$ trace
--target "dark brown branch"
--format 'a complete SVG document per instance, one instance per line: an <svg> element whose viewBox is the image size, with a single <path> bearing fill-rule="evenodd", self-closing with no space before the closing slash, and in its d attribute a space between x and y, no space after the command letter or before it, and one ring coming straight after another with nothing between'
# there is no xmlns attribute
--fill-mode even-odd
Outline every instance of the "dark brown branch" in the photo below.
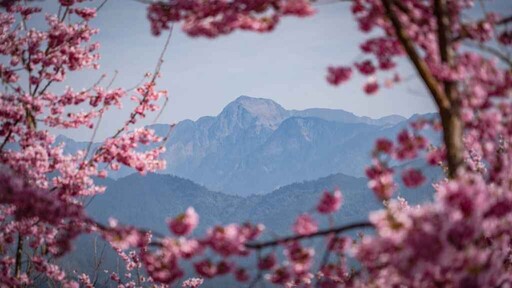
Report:
<svg viewBox="0 0 512 288"><path fill-rule="evenodd" d="M136 230L142 233L147 234L145 233L150 233L154 236L162 239L166 236L150 229L142 228L136 228ZM92 219L88 219L90 224L94 225L95 227L104 232L107 232L111 230L110 228ZM161 244L157 242L153 243L156 244L153 246L158 246ZM126 226L126 228L132 228L134 227Z"/></svg>
<svg viewBox="0 0 512 288"><path fill-rule="evenodd" d="M408 35L393 8L394 0L382 0L387 16L391 23L395 31L397 37L420 76L427 87L437 106L442 120L444 136L444 140L447 151L448 173L450 177L454 176L458 168L463 162L463 156L462 133L463 129L459 114L457 101L454 101L456 96L455 85L449 85L443 89L441 83L439 83L417 51L413 42ZM447 49L440 55L448 60L450 53L447 30L446 22L448 17L445 13L445 4L443 0L435 0L440 2L435 5L442 5L436 9L442 11L441 19L438 23L438 34L441 51Z"/></svg>
<svg viewBox="0 0 512 288"><path fill-rule="evenodd" d="M355 229L364 228L369 228L374 226L368 222L358 222L360 223L355 223L343 226L318 231L318 232L307 235L298 235L290 236L279 239L263 242L246 243L246 247L250 249L262 249L267 247L276 246L285 243L304 239L308 239L331 234L337 234L351 230Z"/></svg>
<svg viewBox="0 0 512 288"><path fill-rule="evenodd" d="M448 14L446 10L446 0L434 0L434 13L436 17L437 26L438 46L442 62L447 63L451 62L452 54L450 47L449 40L450 36L450 31Z"/></svg>
<svg viewBox="0 0 512 288"><path fill-rule="evenodd" d="M10 138L12 135L13 131L13 127L15 127L20 122L19 118L18 120L16 120L14 124L10 128L8 133L5 137L4 141L0 145L0 151L4 151L3 150L5 146L8 142Z"/></svg>
<svg viewBox="0 0 512 288"><path fill-rule="evenodd" d="M450 103L444 92L436 79L432 74L427 65L416 50L416 49L412 41L407 34L394 11L393 10L392 0L382 0L386 13L394 28L396 35L422 79L435 100L438 107L442 107L442 109L450 109Z"/></svg>
<svg viewBox="0 0 512 288"><path fill-rule="evenodd" d="M251 282L247 287L250 288L256 287L256 284L260 283L258 282L263 278L263 274L260 269L259 271L258 269L258 272L254 279Z"/></svg>
<svg viewBox="0 0 512 288"><path fill-rule="evenodd" d="M507 23L512 22L512 15L507 17L506 17L502 19L495 24L500 25L509 24Z"/></svg>
<svg viewBox="0 0 512 288"><path fill-rule="evenodd" d="M460 103L455 82L448 80L444 82L444 92L451 104L451 109L440 109L441 120L443 127L443 135L445 144L447 148L448 176L452 178L455 176L457 170L463 163L463 152L464 148L462 139L463 137L463 125L460 116ZM437 25L438 46L441 59L443 63L453 66L453 50L450 43L451 35L450 20L446 0L435 0L434 5L434 13L436 17Z"/></svg>
<svg viewBox="0 0 512 288"><path fill-rule="evenodd" d="M24 243L23 238L21 234L19 234L18 237L17 241L17 245L15 259L15 269L14 274L16 278L19 278L21 271L22 259L23 247Z"/></svg>

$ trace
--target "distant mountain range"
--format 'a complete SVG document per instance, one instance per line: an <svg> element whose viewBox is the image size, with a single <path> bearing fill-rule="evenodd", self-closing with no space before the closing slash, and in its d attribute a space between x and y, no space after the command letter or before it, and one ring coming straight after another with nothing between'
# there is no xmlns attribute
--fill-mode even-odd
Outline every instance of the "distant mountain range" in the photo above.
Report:
<svg viewBox="0 0 512 288"><path fill-rule="evenodd" d="M327 109L287 110L271 100L241 96L224 108L220 114L214 117L203 117L195 121L187 120L177 123L166 145L167 151L163 156L167 161L168 168L160 174L138 175L127 169L123 169L112 175L115 179L97 179L98 183L107 186L107 192L96 196L87 208L90 215L101 222L106 222L109 217L117 218L121 223L129 224L168 234L165 220L182 212L189 206L195 207L200 216L200 224L196 233L202 233L214 224L240 223L246 221L265 224L267 231L264 237L292 234L291 227L297 215L314 209L321 192L339 187L343 191L344 203L340 211L332 216L335 224L349 223L367 219L369 212L383 207L367 187L367 179L363 177L364 167L370 163L370 152L376 139L380 137L394 138L415 116L410 119L395 115L376 119L360 117L346 111ZM100 240L95 250L93 238L86 236L77 240L75 252L61 260L68 271L79 270L93 275L95 271L87 271L94 266L91 251L100 251L104 244ZM400 188L398 193L412 203L420 203L433 198L431 183L442 175L442 171L435 167L421 167L428 179L427 184L416 190ZM101 270L116 271L118 258L112 250L107 247ZM205 282L205 287L237 287L237 283L230 276ZM89 144L60 136L56 142L65 142L68 153L84 148ZM170 126L159 124L150 126L160 135L166 135ZM414 162L395 167L398 175L404 167L421 165ZM438 135L427 131L429 139L435 143ZM311 242L321 250L326 244L319 242ZM326 219L317 218L323 227L327 227ZM107 274L101 274L101 282L108 278ZM186 267L188 273L193 273L191 267ZM99 283L98 287L110 287ZM430 117L436 115L419 115Z"/></svg>
<svg viewBox="0 0 512 288"><path fill-rule="evenodd" d="M393 137L408 124L408 119L395 115L374 119L358 116L342 110L325 109L287 110L272 100L241 96L225 107L219 115L203 117L195 121L187 120L179 122L174 129L166 145L167 150L163 157L167 162L167 169L161 173L174 175L192 180L212 190L242 196L267 193L285 185L299 181L310 180L337 173L359 177L363 175L364 168L370 161L369 153L376 137ZM66 142L66 150L71 151L85 148L88 143L80 142L61 136L58 141ZM168 125L159 124L150 126L160 135L166 135L169 129ZM122 169L111 176L117 178L125 176L134 171Z"/></svg>
<svg viewBox="0 0 512 288"><path fill-rule="evenodd" d="M292 233L291 226L300 213L313 211L322 191L338 188L342 190L344 200L340 210L331 217L336 225L367 220L368 212L381 208L381 204L367 187L367 179L349 176L338 173L317 179L284 186L268 194L243 197L212 191L189 180L174 176L157 174L149 174L145 176L135 174L115 180L109 179L100 179L98 183L107 186L107 191L103 194L96 196L87 208L89 214L98 221L106 223L109 217L114 217L122 223L146 228L164 234L169 234L165 220L182 212L189 206L194 207L200 216L200 223L196 232L202 234L207 228L217 224L240 223L247 221L264 224L266 228L265 239L274 235L286 236ZM90 251L102 251L104 242L100 240L94 250L94 238L87 236L77 240L74 252L59 261L70 271L78 269L93 276L94 258ZM432 198L433 188L427 184L416 190L400 188L400 194L413 204L427 201ZM107 245L100 271L102 282L108 278L108 273L102 273L103 270L118 271L117 256ZM230 276L205 282L205 287L237 287L237 283ZM430 167L424 170L430 184L441 176L440 168ZM327 218L314 215L323 227L328 227ZM318 245L319 250L324 248L323 242L315 242L308 245ZM98 283L97 287L110 287ZM189 266L186 270L193 275ZM398 173L403 167L397 167Z"/></svg>
<svg viewBox="0 0 512 288"><path fill-rule="evenodd" d="M348 176L340 173L331 175L310 181L306 181L290 184L263 195L254 195L247 197L236 196L210 190L189 180L174 176L150 173L144 176L135 174L115 180L107 179L98 183L107 186L107 191L103 194L96 196L87 209L90 214L99 221L107 222L108 217L114 217L122 222L151 229L162 233L168 231L164 219L177 215L190 206L194 207L201 218L198 230L204 232L205 228L213 225L247 221L265 224L270 230L277 231L291 232L290 228L296 216L300 213L309 211L314 208L322 192L339 188L343 193L344 198L343 207L338 214L333 215L338 224L367 219L368 212L382 207L381 203L377 200L372 191L367 188L367 178ZM400 195L412 203L420 203L431 199L433 188L428 184L424 185L419 189L413 190L405 189L398 179ZM424 172L430 184L442 174L441 169L436 167L427 167ZM398 174L402 167L396 167Z"/></svg>

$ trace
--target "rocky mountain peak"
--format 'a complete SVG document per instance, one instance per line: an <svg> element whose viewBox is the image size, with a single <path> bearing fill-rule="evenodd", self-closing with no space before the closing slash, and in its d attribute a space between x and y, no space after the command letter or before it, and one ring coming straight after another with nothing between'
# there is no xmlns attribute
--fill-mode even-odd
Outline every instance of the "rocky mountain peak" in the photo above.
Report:
<svg viewBox="0 0 512 288"><path fill-rule="evenodd" d="M263 126L274 129L285 119L289 116L289 112L277 103L270 99L256 98L242 95L227 105L219 115L219 118L228 119L235 122L255 121L258 126Z"/></svg>

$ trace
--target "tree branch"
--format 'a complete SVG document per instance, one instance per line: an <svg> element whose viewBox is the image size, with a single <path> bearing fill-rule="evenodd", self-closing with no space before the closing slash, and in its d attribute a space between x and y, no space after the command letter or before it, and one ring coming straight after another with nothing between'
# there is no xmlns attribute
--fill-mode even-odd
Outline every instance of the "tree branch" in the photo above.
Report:
<svg viewBox="0 0 512 288"><path fill-rule="evenodd" d="M448 172L448 177L453 177L458 169L463 164L463 145L462 140L463 126L459 116L459 106L456 100L456 88L454 84L444 83L445 90L432 73L425 62L420 56L413 43L393 9L394 0L382 0L387 16L395 30L396 35L414 66L424 82L437 105L443 126L443 134L447 152ZM449 21L448 16L445 12L446 4L444 0L436 0L435 7L435 12L440 14L436 15L438 19L438 39L440 47L441 58L445 58L443 62L449 62L450 58L449 35Z"/></svg>
<svg viewBox="0 0 512 288"><path fill-rule="evenodd" d="M451 104L438 82L431 72L424 60L419 55L412 41L407 34L394 11L392 5L392 0L382 0L386 13L394 28L396 35L409 57L418 72L432 95L438 107L445 109L450 109Z"/></svg>
<svg viewBox="0 0 512 288"><path fill-rule="evenodd" d="M285 243L304 239L308 239L331 234L337 234L354 229L363 228L368 228L373 227L373 224L366 222L358 222L360 223L355 223L343 226L318 231L318 232L306 235L298 235L290 236L279 239L269 241L265 242L261 242L247 243L245 246L250 249L255 249L259 250L267 247L276 246Z"/></svg>
<svg viewBox="0 0 512 288"><path fill-rule="evenodd" d="M14 274L16 278L19 278L21 271L22 260L23 246L23 238L20 233L18 236L17 243L17 245L15 259L15 269Z"/></svg>
<svg viewBox="0 0 512 288"><path fill-rule="evenodd" d="M443 127L443 135L445 144L447 148L448 176L453 179L458 169L463 163L463 152L464 148L462 140L463 136L463 125L460 116L460 104L455 82L448 80L444 82L444 92L451 104L451 108L446 110L440 109L441 120ZM443 63L448 64L451 68L453 65L453 50L450 42L451 36L450 19L448 13L446 0L434 0L434 13L436 17L437 25L438 46L441 59Z"/></svg>
<svg viewBox="0 0 512 288"><path fill-rule="evenodd" d="M512 22L512 15L509 16L504 18L500 20L495 24L499 25L503 25L506 24L510 22Z"/></svg>

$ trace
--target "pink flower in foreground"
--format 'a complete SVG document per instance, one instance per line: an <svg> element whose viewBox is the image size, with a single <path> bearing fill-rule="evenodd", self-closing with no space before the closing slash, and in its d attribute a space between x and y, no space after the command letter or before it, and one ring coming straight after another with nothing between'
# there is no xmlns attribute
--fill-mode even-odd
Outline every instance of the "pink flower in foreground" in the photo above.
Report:
<svg viewBox="0 0 512 288"><path fill-rule="evenodd" d="M380 138L376 140L375 149L374 151L388 154L391 154L393 146L393 142L387 139L384 138Z"/></svg>
<svg viewBox="0 0 512 288"><path fill-rule="evenodd" d="M445 149L441 149L439 148L428 152L426 156L427 161L429 165L440 165L446 158L446 153Z"/></svg>
<svg viewBox="0 0 512 288"><path fill-rule="evenodd" d="M340 190L335 190L332 194L327 191L324 192L317 207L317 211L323 214L329 214L334 212L338 210L340 207L342 203L343 198Z"/></svg>
<svg viewBox="0 0 512 288"><path fill-rule="evenodd" d="M156 282L169 284L183 277L184 273L179 264L179 257L170 249L164 249L157 251L154 253L147 251L143 251L141 258L144 265L147 271L149 276Z"/></svg>
<svg viewBox="0 0 512 288"><path fill-rule="evenodd" d="M393 177L393 170L389 168L384 167L380 164L376 164L367 168L365 172L368 178L369 178L368 187L373 190L377 197L382 200L388 200L392 195L396 188Z"/></svg>
<svg viewBox="0 0 512 288"><path fill-rule="evenodd" d="M377 92L379 88L379 84L375 80L373 81L369 81L365 84L363 89L366 94L371 95Z"/></svg>
<svg viewBox="0 0 512 288"><path fill-rule="evenodd" d="M361 74L366 75L368 76L373 74L376 72L376 68L370 60L366 60L358 64L357 62L355 65L357 69L358 69Z"/></svg>
<svg viewBox="0 0 512 288"><path fill-rule="evenodd" d="M417 169L407 169L402 172L402 179L404 183L405 186L411 188L417 187L423 184L425 180L425 178L421 171Z"/></svg>
<svg viewBox="0 0 512 288"><path fill-rule="evenodd" d="M225 260L221 260L221 261L217 263L217 268L216 266L217 271L216 275L224 275L232 271L233 269L233 265L232 263Z"/></svg>
<svg viewBox="0 0 512 288"><path fill-rule="evenodd" d="M75 13L86 21L91 20L91 19L96 17L96 9L92 8L76 8L75 10L74 8L74 13Z"/></svg>
<svg viewBox="0 0 512 288"><path fill-rule="evenodd" d="M59 3L63 6L68 7L73 5L74 3L75 5L75 0L59 0Z"/></svg>
<svg viewBox="0 0 512 288"><path fill-rule="evenodd" d="M263 257L261 257L258 261L258 269L263 270L269 270L273 268L276 264L277 263L277 259L274 253L271 253Z"/></svg>
<svg viewBox="0 0 512 288"><path fill-rule="evenodd" d="M246 269L242 268L238 268L235 272L235 277L237 281L242 282L246 282L250 279L250 275L248 273Z"/></svg>
<svg viewBox="0 0 512 288"><path fill-rule="evenodd" d="M349 67L335 67L331 66L329 67L328 68L328 74L326 78L329 83L333 85L340 85L340 84L349 80L352 74L352 69Z"/></svg>
<svg viewBox="0 0 512 288"><path fill-rule="evenodd" d="M206 259L199 262L195 263L194 264L195 269L198 274L204 277L209 278L213 278L217 273L217 266L207 259Z"/></svg>
<svg viewBox="0 0 512 288"><path fill-rule="evenodd" d="M186 211L170 221L169 224L169 229L175 234L179 236L187 235L191 233L197 226L199 221L199 216L192 207L188 207Z"/></svg>
<svg viewBox="0 0 512 288"><path fill-rule="evenodd" d="M332 251L336 252L340 254L344 253L350 246L351 245L351 241L352 240L347 237L334 237L330 239L329 240L328 245L328 249Z"/></svg>
<svg viewBox="0 0 512 288"><path fill-rule="evenodd" d="M286 255L287 259L290 263L290 266L295 274L301 274L309 270L313 262L313 257L315 253L314 248L308 248L304 247L298 242L292 242L287 244L284 254Z"/></svg>
<svg viewBox="0 0 512 288"><path fill-rule="evenodd" d="M185 287L196 288L203 284L204 280L201 278L191 278L183 282L182 287Z"/></svg>
<svg viewBox="0 0 512 288"><path fill-rule="evenodd" d="M304 17L312 15L316 12L315 11L312 7L311 3L309 1L303 0L297 0L295 1L286 1L282 4L281 8L284 15L296 15L300 17Z"/></svg>
<svg viewBox="0 0 512 288"><path fill-rule="evenodd" d="M284 267L280 267L274 271L273 272L273 273L267 276L268 279L271 283L285 285L283 284L287 284L291 279L292 275L287 266L282 266Z"/></svg>
<svg viewBox="0 0 512 288"><path fill-rule="evenodd" d="M308 214L304 213L304 214L299 215L293 227L293 231L298 234L301 235L308 235L314 233L318 231L318 224L315 219Z"/></svg>
<svg viewBox="0 0 512 288"><path fill-rule="evenodd" d="M403 129L397 136L396 156L398 160L406 160L413 159L417 157L419 152L427 147L429 141L424 137L420 135L416 135L412 134L407 130Z"/></svg>
<svg viewBox="0 0 512 288"><path fill-rule="evenodd" d="M224 226L216 226L210 229L204 243L207 243L213 251L224 257L235 255L243 256L248 254L249 252L245 246L246 243L255 239L263 230L262 225L253 225L248 223L241 225L235 224L231 224Z"/></svg>

